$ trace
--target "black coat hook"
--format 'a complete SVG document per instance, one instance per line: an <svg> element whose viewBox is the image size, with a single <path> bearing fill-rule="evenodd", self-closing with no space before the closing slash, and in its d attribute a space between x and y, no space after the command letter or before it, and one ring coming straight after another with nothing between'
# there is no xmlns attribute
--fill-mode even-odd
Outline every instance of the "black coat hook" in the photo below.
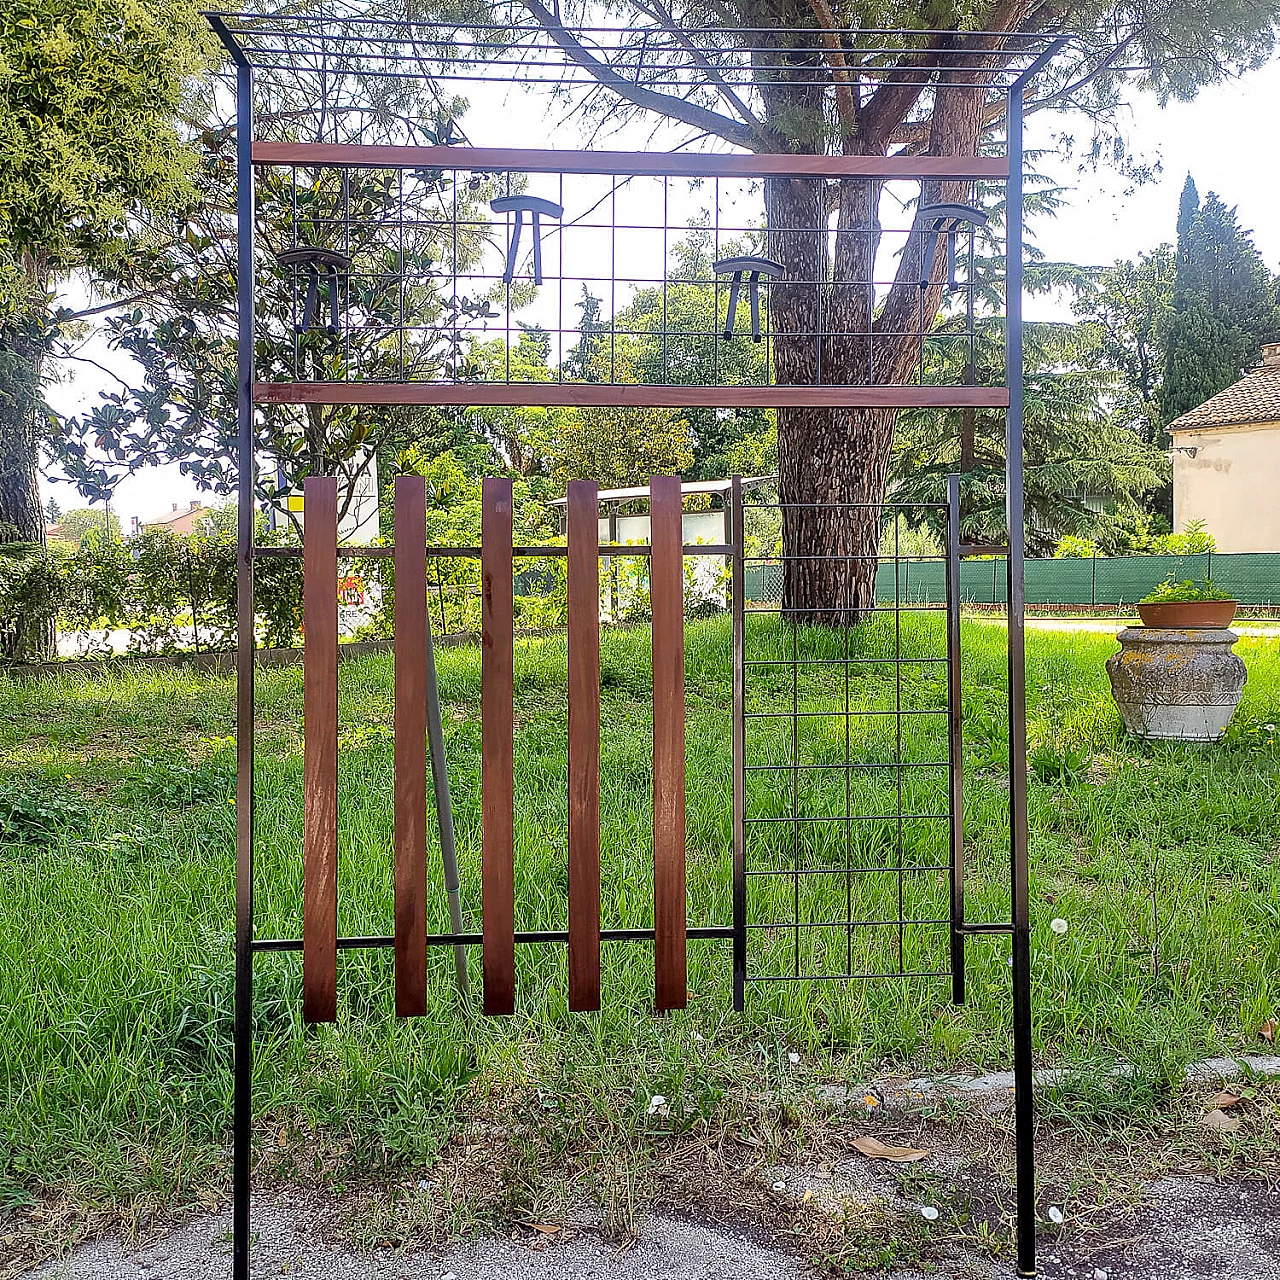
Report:
<svg viewBox="0 0 1280 1280"><path fill-rule="evenodd" d="M747 277L750 305L753 341L759 343L762 339L759 300L759 282L761 275L779 279L785 271L781 264L767 258L756 256L737 256L719 260L713 263L713 269L717 275L733 272L732 277L725 330L722 336L726 341L732 338L739 296L744 273Z"/></svg>
<svg viewBox="0 0 1280 1280"><path fill-rule="evenodd" d="M962 224L968 224L971 243L975 227L987 225L988 215L984 211L975 207L956 203L940 203L923 206L918 210L917 227L925 237L920 280L922 290L928 286L936 253L938 236L946 234L948 242L948 283L951 288L956 288L956 237Z"/></svg>
<svg viewBox="0 0 1280 1280"><path fill-rule="evenodd" d="M491 201L491 208L495 213L514 212L515 218L503 278L504 282L510 284L514 278L523 221L523 216L526 211L531 214L531 233L533 238L534 284L539 285L543 284L540 233L540 217L544 215L558 219L563 216L563 206L543 198L524 195L498 197Z"/></svg>
<svg viewBox="0 0 1280 1280"><path fill-rule="evenodd" d="M330 322L326 329L333 336L340 332L339 299L339 274L351 271L353 260L338 251L312 246L300 246L277 254L277 259L282 266L303 267L308 279L302 322L295 325L296 332L301 333L317 327L320 277L322 272L327 276L329 284Z"/></svg>

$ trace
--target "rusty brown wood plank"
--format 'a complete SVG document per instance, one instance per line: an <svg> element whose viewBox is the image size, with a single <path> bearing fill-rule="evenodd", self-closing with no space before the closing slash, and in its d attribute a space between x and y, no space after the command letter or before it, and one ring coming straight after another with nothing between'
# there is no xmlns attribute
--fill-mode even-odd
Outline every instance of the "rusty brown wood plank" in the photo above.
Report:
<svg viewBox="0 0 1280 1280"><path fill-rule="evenodd" d="M394 776L395 993L398 1016L422 1015L426 1010L426 736L427 728L426 681L427 606L426 593L426 479L419 476L398 476L395 481L394 500L395 633Z"/></svg>
<svg viewBox="0 0 1280 1280"><path fill-rule="evenodd" d="M510 478L485 477L482 483L482 699L482 905L484 1012L492 1016L514 1012L514 865L513 664L514 634L513 603L513 492Z"/></svg>
<svg viewBox="0 0 1280 1280"><path fill-rule="evenodd" d="M337 856L337 480L332 477L309 477L304 482L304 817L303 1012L306 1023L336 1020Z"/></svg>
<svg viewBox="0 0 1280 1280"><path fill-rule="evenodd" d="M587 481L570 481L567 488L568 810L568 1009L584 1011L600 1009L600 854L599 775L600 749L598 484Z"/></svg>
<svg viewBox="0 0 1280 1280"><path fill-rule="evenodd" d="M899 179L999 179L1009 176L1009 159L1001 156L883 156L792 154L707 154L615 151L413 146L407 145L256 141L251 145L254 164L428 168L483 172L502 171L693 177L730 177L745 178L778 176Z"/></svg>
<svg viewBox="0 0 1280 1280"><path fill-rule="evenodd" d="M284 404L599 407L716 407L729 408L812 407L923 408L1006 408L1010 401L1007 387L815 385L713 387L586 383L451 383L423 381L398 383L350 382L257 382L252 390L256 404Z"/></svg>
<svg viewBox="0 0 1280 1280"><path fill-rule="evenodd" d="M681 510L681 485L678 477L654 476L650 488L651 545L650 578L653 679L653 783L655 1003L660 1010L687 1006L686 910L685 692Z"/></svg>

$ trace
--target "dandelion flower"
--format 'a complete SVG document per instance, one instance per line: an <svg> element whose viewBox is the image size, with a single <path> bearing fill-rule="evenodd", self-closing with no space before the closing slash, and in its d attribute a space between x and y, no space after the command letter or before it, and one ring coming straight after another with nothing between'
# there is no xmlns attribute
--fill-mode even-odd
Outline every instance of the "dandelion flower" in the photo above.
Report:
<svg viewBox="0 0 1280 1280"><path fill-rule="evenodd" d="M794 1065L800 1063L800 1055L796 1052L793 1051L788 1053L788 1061Z"/></svg>
<svg viewBox="0 0 1280 1280"><path fill-rule="evenodd" d="M1051 931L1059 936L1067 934L1069 927L1068 922L1064 919L1060 918L1054 918L1050 924Z"/></svg>
<svg viewBox="0 0 1280 1280"><path fill-rule="evenodd" d="M667 1106L667 1098L662 1095L653 1095L650 1099L648 1107L647 1114L651 1116Z"/></svg>

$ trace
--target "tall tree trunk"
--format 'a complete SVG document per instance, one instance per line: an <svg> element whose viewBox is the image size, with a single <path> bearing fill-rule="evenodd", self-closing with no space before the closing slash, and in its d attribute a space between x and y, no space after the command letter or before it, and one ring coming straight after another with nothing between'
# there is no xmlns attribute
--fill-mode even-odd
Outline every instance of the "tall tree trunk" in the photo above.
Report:
<svg viewBox="0 0 1280 1280"><path fill-rule="evenodd" d="M872 283L880 237L880 183L853 179L838 183L835 225L830 227L825 183L813 180L769 179L764 183L769 255L783 265L785 277L769 286L775 379L779 385L892 385L912 382L917 374L924 335L941 304L945 253L936 255L930 286L920 289L922 237L911 237L903 248L892 287L878 300ZM885 490L896 416L892 409L778 409L779 486L784 554L783 614L796 622L847 627L864 619L875 604L875 583ZM938 155L976 155L985 96L962 76L938 86L928 151ZM799 85L773 84L764 94L773 121L814 108L803 76ZM968 182L923 182L919 203L967 200ZM843 143L844 154L886 154L886 140L848 136Z"/></svg>
<svg viewBox="0 0 1280 1280"><path fill-rule="evenodd" d="M42 405L42 379L47 349L43 316L32 313L0 329L0 544L29 543L42 547L46 544L44 515L39 492L38 479ZM16 620L13 626L0 629L0 656L12 660L44 660L52 656L55 636L53 617L31 615ZM48 271L29 260L25 263L33 299L45 297L48 286Z"/></svg>
<svg viewBox="0 0 1280 1280"><path fill-rule="evenodd" d="M0 356L0 438L0 543L22 542L45 544L45 529L38 485L39 431L37 411L42 354L29 358L6 341Z"/></svg>
<svg viewBox="0 0 1280 1280"><path fill-rule="evenodd" d="M846 627L863 619L874 604L881 513L895 417L893 411L803 408L778 410L779 480L784 555L783 614L793 621ZM841 183L833 263L827 224L824 183L786 179L765 183L770 255L783 264L786 277L770 287L770 311L776 381L783 385L843 384L875 381L867 338L875 307L869 283L878 240L877 185L861 182Z"/></svg>

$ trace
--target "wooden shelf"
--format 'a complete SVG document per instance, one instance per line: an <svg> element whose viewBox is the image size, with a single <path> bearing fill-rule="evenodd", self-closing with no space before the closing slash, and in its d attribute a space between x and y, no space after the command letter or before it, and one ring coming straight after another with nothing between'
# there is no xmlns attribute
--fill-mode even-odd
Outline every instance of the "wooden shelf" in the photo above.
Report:
<svg viewBox="0 0 1280 1280"><path fill-rule="evenodd" d="M834 156L780 153L763 154L743 153L701 154L351 144L254 141L251 154L255 164L342 167L406 168L650 176L757 178L776 176L894 179L1003 179L1009 175L1008 157L922 156Z"/></svg>
<svg viewBox="0 0 1280 1280"><path fill-rule="evenodd" d="M396 405L550 407L779 408L783 407L932 408L1006 408L1010 401L1007 387L819 385L713 387L583 383L260 382L253 385L253 400L260 404L392 406Z"/></svg>

